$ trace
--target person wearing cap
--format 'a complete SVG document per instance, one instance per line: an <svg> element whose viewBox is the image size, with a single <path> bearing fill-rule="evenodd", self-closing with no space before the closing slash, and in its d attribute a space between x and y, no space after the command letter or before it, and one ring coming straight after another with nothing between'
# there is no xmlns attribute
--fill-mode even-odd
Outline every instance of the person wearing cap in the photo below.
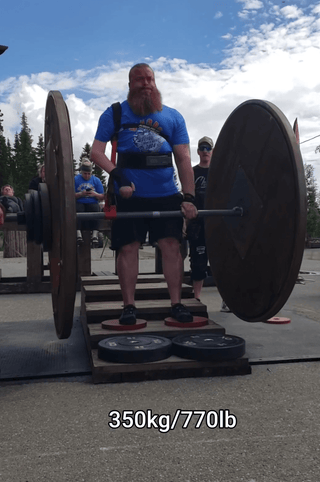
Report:
<svg viewBox="0 0 320 482"><path fill-rule="evenodd" d="M104 200L104 189L100 179L93 175L92 174L92 164L89 159L83 158L80 169L80 173L75 178L75 188L76 208L76 212L100 212L100 206L99 201ZM92 239L93 247L98 247L98 231L93 228ZM77 245L79 246L83 244L83 240L81 230L77 229ZM92 222L82 224L83 229L91 230L93 225Z"/></svg>
<svg viewBox="0 0 320 482"><path fill-rule="evenodd" d="M162 104L161 94L156 86L154 72L148 64L135 64L129 72L129 91L127 100L121 103L121 115L117 146L118 158L116 167L105 155L106 145L113 137L116 131L116 124L112 105L101 115L91 153L91 159L109 174L114 186L118 212L161 211L181 210L186 219L196 217L197 211L194 202L194 180L190 157L189 138L184 120L181 114L174 109ZM118 322L123 325L132 325L136 324L135 289L139 268L139 248L145 241L147 232L151 244L157 243L161 251L163 271L168 287L171 303L171 316L179 322L193 322L193 316L181 302L181 290L183 274L183 266L180 248L183 220L182 218L134 219L115 219L112 226L112 243L111 248L117 251L117 270L121 287L124 309ZM173 158L177 167L183 195L181 195L174 179Z"/></svg>
<svg viewBox="0 0 320 482"><path fill-rule="evenodd" d="M204 279L206 278L208 269L208 259L205 239L204 218L198 218L188 223L187 230L187 238L189 242L190 250L190 257L191 277L195 298L200 301L200 297ZM197 209L202 210L204 209L205 194L207 185L208 174L214 147L214 141L209 137L204 135L198 142L198 147L197 152L199 156L200 160L199 164L193 167L195 184L195 202ZM221 311L229 311L228 307L222 302Z"/></svg>

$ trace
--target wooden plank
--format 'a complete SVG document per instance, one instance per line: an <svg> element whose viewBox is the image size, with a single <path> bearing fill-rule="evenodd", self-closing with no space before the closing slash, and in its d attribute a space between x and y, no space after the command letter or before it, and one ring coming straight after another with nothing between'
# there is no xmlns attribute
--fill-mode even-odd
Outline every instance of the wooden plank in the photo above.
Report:
<svg viewBox="0 0 320 482"><path fill-rule="evenodd" d="M104 285L113 284L119 284L119 279L117 275L111 276L82 276L81 281L83 285L97 285L106 284ZM164 275L150 274L138 274L137 284L143 283L147 283L151 282L156 283L164 282L165 280Z"/></svg>
<svg viewBox="0 0 320 482"><path fill-rule="evenodd" d="M83 293L84 293L86 302L103 301L118 301L123 299L120 284L115 284L111 285L95 285L83 286ZM145 283L136 285L135 298L136 300L149 299L169 299L169 295L167 283L163 282L164 283ZM181 294L182 298L189 298L193 296L192 291L192 287L187 285L182 285L182 290Z"/></svg>
<svg viewBox="0 0 320 482"><path fill-rule="evenodd" d="M209 324L203 327L193 328L182 328L166 326L163 319L149 322L145 328L135 331L126 330L124 331L111 330L103 329L100 324L91 324L87 325L88 336L90 339L90 345L92 349L96 348L99 341L113 336L126 335L144 335L149 334L166 337L171 339L179 335L202 333L225 334L225 328L219 325L212 320L208 320Z"/></svg>
<svg viewBox="0 0 320 482"><path fill-rule="evenodd" d="M50 280L46 281L43 280L40 282L33 283L25 280L26 281L13 281L7 282L6 279L2 278L0 284L0 294L12 294L35 293L51 293L51 284ZM13 280L15 279L10 279Z"/></svg>
<svg viewBox="0 0 320 482"><path fill-rule="evenodd" d="M167 359L155 362L140 364L129 364L106 362L98 358L98 350L91 350L91 357L92 374L94 383L129 382L163 379L171 379L197 377L244 375L251 373L251 367L246 357L242 357L234 360L219 362L202 362L194 360L181 359L173 355Z"/></svg>
<svg viewBox="0 0 320 482"><path fill-rule="evenodd" d="M27 281L30 283L40 283L42 279L43 273L43 254L42 245L38 245L33 242L29 241L27 243Z"/></svg>
<svg viewBox="0 0 320 482"><path fill-rule="evenodd" d="M115 274L109 271L93 271L92 275L96 277L98 276L101 277L107 277L112 276Z"/></svg>
<svg viewBox="0 0 320 482"><path fill-rule="evenodd" d="M95 302L83 303L82 307L82 311L86 313L88 323L98 323L104 320L111 319L116 319L120 317L123 309L123 303L120 301L111 301L109 302ZM137 300L136 307L140 317L147 320L159 320L159 318L164 318L170 316L171 304L170 300ZM183 300L183 304L196 316L203 316L208 318L207 309L205 305L193 298Z"/></svg>
<svg viewBox="0 0 320 482"><path fill-rule="evenodd" d="M15 221L10 222L6 221L3 225L0 226L0 230L7 231L26 231L26 225L20 225Z"/></svg>

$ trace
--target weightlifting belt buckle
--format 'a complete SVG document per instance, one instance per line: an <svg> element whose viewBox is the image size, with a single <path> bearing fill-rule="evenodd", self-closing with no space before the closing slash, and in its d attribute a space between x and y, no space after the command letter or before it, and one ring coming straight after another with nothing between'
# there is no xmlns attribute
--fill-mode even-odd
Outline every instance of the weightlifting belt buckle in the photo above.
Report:
<svg viewBox="0 0 320 482"><path fill-rule="evenodd" d="M171 156L147 156L146 159L146 166L149 167L171 167L172 165L172 163Z"/></svg>

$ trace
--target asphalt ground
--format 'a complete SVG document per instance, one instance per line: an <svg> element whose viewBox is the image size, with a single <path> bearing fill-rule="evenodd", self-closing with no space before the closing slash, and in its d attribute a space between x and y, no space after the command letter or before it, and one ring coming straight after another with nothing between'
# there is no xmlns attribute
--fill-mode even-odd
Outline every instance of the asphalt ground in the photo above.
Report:
<svg viewBox="0 0 320 482"><path fill-rule="evenodd" d="M298 284L278 316L291 318L291 323L285 325L253 324L236 319L232 313L220 313L221 298L215 287L204 287L201 299L208 307L210 318L226 327L228 333L241 336L246 340L247 355L252 363L252 374L238 377L199 378L133 383L93 385L90 375L70 374L63 377L0 382L0 482L73 481L99 482L137 480L142 481L279 482L319 482L319 456L320 342L320 250L306 250L301 268L304 284ZM52 316L50 294L29 295L0 295L1 313L0 336L4 325L19 326L22 345L27 336L28 322L50 322ZM114 261L109 250L99 259L102 250L92 250L92 269L113 271ZM24 260L1 260L2 276L19 276L24 268ZM155 270L150 248L145 247L140 253L142 271L149 272ZM80 300L78 295L75 318L78 314Z"/></svg>

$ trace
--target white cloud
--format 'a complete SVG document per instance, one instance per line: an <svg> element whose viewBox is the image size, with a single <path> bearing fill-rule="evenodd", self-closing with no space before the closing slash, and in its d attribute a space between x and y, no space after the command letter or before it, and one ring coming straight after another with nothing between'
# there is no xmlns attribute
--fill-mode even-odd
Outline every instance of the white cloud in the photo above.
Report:
<svg viewBox="0 0 320 482"><path fill-rule="evenodd" d="M302 15L303 15L303 11L296 6L294 5L288 5L290 6L286 6L280 9L281 14L285 17L289 19L298 18Z"/></svg>
<svg viewBox="0 0 320 482"><path fill-rule="evenodd" d="M221 11L219 11L214 15L214 19L218 19L222 17L223 15Z"/></svg>
<svg viewBox="0 0 320 482"><path fill-rule="evenodd" d="M232 34L228 33L228 34L221 36L221 38L228 40L229 40L233 37Z"/></svg>
<svg viewBox="0 0 320 482"><path fill-rule="evenodd" d="M259 0L237 0L237 2L240 2L244 4L243 7L246 10L254 10L263 8L263 2Z"/></svg>
<svg viewBox="0 0 320 482"><path fill-rule="evenodd" d="M320 14L320 2L319 4L315 6L312 10L312 13L316 14Z"/></svg>

